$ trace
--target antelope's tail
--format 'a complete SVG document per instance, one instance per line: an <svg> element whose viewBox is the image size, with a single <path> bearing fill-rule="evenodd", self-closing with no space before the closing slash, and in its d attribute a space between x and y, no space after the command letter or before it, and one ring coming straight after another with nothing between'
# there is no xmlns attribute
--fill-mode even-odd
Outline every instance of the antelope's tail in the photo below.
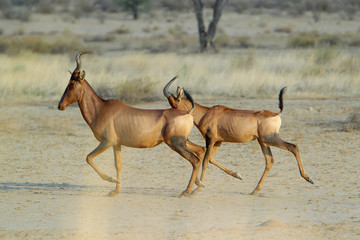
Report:
<svg viewBox="0 0 360 240"><path fill-rule="evenodd" d="M279 104L280 114L283 110L284 104L283 99L283 95L286 91L286 87L284 87L280 90L279 97Z"/></svg>

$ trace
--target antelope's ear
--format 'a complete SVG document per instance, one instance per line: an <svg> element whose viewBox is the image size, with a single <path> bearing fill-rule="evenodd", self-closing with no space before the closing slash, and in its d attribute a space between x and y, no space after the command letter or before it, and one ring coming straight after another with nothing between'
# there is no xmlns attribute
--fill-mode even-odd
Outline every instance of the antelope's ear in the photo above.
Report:
<svg viewBox="0 0 360 240"><path fill-rule="evenodd" d="M84 70L80 73L80 74L79 78L80 82L84 80L86 74Z"/></svg>
<svg viewBox="0 0 360 240"><path fill-rule="evenodd" d="M71 76L72 74L72 73L69 69L68 71L70 74Z"/></svg>
<svg viewBox="0 0 360 240"><path fill-rule="evenodd" d="M181 97L185 94L184 93L183 89L178 86L177 89L177 99L183 98Z"/></svg>

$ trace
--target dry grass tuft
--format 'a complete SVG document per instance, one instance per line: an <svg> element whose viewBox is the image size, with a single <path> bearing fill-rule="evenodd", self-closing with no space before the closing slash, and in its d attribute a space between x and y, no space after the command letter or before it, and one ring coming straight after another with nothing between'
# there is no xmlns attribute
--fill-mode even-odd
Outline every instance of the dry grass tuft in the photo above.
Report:
<svg viewBox="0 0 360 240"><path fill-rule="evenodd" d="M16 55L21 53L25 51L34 53L45 54L54 54L65 53L75 51L82 48L82 43L75 35L70 32L62 32L64 33L45 36L41 34L24 35L19 32L18 35L10 36L0 36L0 53L5 53L8 55Z"/></svg>
<svg viewBox="0 0 360 240"><path fill-rule="evenodd" d="M359 108L349 115L346 121L342 123L342 125L340 129L342 131L349 132L356 131L360 131L360 108Z"/></svg>

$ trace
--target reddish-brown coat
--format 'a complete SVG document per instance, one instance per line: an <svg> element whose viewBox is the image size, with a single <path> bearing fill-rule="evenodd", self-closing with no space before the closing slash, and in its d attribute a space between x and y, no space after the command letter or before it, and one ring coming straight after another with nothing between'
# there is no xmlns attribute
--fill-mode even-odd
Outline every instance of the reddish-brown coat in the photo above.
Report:
<svg viewBox="0 0 360 240"><path fill-rule="evenodd" d="M198 179L198 173L201 166L201 162L198 156L202 157L203 155L195 155L190 149L194 148L193 144L187 140L193 125L193 118L188 112L174 109L154 110L141 109L132 107L121 101L112 99L110 100L104 100L99 97L85 79L85 71L80 72L81 66L80 56L86 52L81 52L76 55L77 66L72 74L71 78L58 105L58 110L63 110L72 103L77 102L81 111L82 115L92 131L95 137L100 143L86 158L87 162L91 165L101 178L107 181L116 183L116 189L108 194L114 195L120 192L121 156L121 145L137 148L148 148L156 146L164 142L172 149L188 160L192 164L193 170L188 186L182 195L190 193L194 183L201 185ZM105 151L113 146L115 158L115 164L117 175L116 179L108 176L101 171L93 162L93 158Z"/></svg>
<svg viewBox="0 0 360 240"><path fill-rule="evenodd" d="M203 162L202 172L200 181L203 181L207 166L209 161L216 163L213 158L220 146L222 142L231 142L244 143L254 140L258 140L266 160L266 168L257 186L252 193L255 194L260 190L274 161L270 148L270 146L278 147L292 152L296 158L301 176L310 183L314 183L305 173L297 145L281 140L279 133L281 122L280 113L275 113L264 110L257 111L253 110L245 110L233 109L225 106L219 105L209 108L195 103L195 107L193 111L194 123L205 139L207 148ZM169 93L168 89L174 78L165 86L164 91L172 108L188 111L190 106L189 100L183 97L183 90L178 87L176 96ZM279 98L279 105L281 112L283 107L283 95L285 88L280 91ZM232 171L223 167L223 170L234 177L238 177L238 175Z"/></svg>

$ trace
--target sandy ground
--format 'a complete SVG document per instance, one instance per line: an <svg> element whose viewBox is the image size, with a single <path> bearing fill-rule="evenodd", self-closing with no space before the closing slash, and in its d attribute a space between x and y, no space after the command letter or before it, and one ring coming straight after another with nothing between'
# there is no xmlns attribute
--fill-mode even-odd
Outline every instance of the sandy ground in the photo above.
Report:
<svg viewBox="0 0 360 240"><path fill-rule="evenodd" d="M359 110L360 103L359 99L294 100L285 98L285 109L283 113L281 135L282 139L299 144L306 172L316 184L312 185L300 177L295 160L291 153L273 148L275 163L260 193L255 196L249 195L258 182L264 169L264 160L257 142L242 144L223 144L216 156L217 160L226 166L241 173L243 181L228 176L214 166L209 166L205 183L206 188L192 197L176 198L187 186L192 166L164 144L152 149L139 149L123 148L122 194L112 198L105 195L116 186L102 180L85 161L85 157L98 144L82 117L76 105L62 112L56 109L56 103L1 103L0 111L0 239L360 239L360 177L359 173L360 165L358 149L360 145L359 132L344 132L339 130L350 113ZM217 100L199 102L205 105L224 104L235 108L252 109L265 109L277 111L277 99L233 100ZM115 176L112 149L95 158L95 163L108 174ZM144 108L167 108L167 102L137 105ZM200 144L204 142L195 127L190 139Z"/></svg>

